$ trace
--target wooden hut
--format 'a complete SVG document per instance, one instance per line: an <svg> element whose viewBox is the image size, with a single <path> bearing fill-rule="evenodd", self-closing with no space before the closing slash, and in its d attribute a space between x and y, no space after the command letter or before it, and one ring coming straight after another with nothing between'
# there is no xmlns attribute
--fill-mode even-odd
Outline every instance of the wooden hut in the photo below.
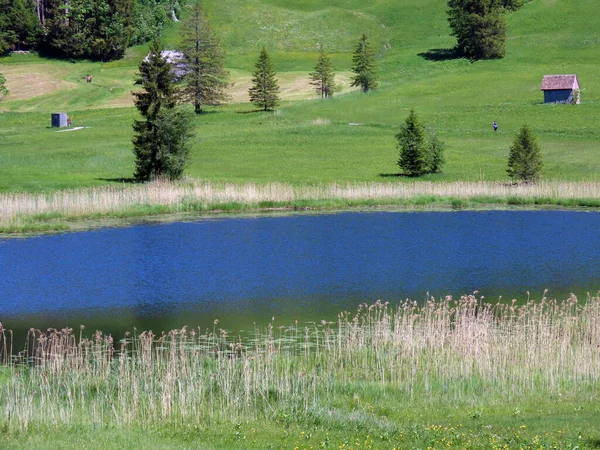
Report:
<svg viewBox="0 0 600 450"><path fill-rule="evenodd" d="M580 104L580 87L577 75L571 74L569 75L545 75L542 82L541 89L544 93L544 103L573 103Z"/></svg>

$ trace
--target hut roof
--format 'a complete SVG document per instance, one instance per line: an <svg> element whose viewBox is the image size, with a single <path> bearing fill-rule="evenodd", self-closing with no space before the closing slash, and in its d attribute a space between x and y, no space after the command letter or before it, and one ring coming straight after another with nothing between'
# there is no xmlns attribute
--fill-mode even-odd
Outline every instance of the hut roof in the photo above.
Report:
<svg viewBox="0 0 600 450"><path fill-rule="evenodd" d="M551 90L566 90L579 89L579 84L577 76L578 75L570 74L568 75L545 75L542 82L541 89L542 91Z"/></svg>

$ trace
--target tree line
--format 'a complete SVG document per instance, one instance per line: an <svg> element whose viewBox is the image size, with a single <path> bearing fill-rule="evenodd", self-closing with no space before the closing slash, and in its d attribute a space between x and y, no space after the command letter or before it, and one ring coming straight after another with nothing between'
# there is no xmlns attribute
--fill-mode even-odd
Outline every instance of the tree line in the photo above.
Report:
<svg viewBox="0 0 600 450"><path fill-rule="evenodd" d="M162 30L171 18L176 17L181 5L175 0L0 0L0 56L12 50L36 50L45 55L72 58L86 58L103 61L122 58L127 47L148 41Z"/></svg>

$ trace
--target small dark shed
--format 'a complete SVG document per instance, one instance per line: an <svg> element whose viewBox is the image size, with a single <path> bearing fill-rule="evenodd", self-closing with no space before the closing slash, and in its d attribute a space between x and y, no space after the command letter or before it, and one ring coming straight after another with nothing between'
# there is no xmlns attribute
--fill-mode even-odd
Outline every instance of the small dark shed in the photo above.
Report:
<svg viewBox="0 0 600 450"><path fill-rule="evenodd" d="M67 126L67 113L62 112L60 113L52 113L51 115L52 127L58 127L58 128Z"/></svg>
<svg viewBox="0 0 600 450"><path fill-rule="evenodd" d="M541 89L544 93L544 103L573 103L580 104L580 87L577 75L571 74L569 75L545 75L542 82Z"/></svg>

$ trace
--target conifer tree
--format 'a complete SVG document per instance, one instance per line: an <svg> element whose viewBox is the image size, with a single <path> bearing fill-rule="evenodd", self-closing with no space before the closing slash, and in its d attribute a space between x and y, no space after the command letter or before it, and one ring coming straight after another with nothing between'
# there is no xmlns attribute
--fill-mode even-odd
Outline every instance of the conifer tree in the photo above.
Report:
<svg viewBox="0 0 600 450"><path fill-rule="evenodd" d="M335 86L335 75L332 63L325 52L323 46L321 46L318 60L314 70L314 72L309 73L312 85L316 86L316 92L323 98L329 98L333 97Z"/></svg>
<svg viewBox="0 0 600 450"><path fill-rule="evenodd" d="M507 172L510 178L526 182L534 182L541 177L543 169L543 163L540 148L536 138L527 125L528 124L524 124L519 131L510 149L509 155Z"/></svg>
<svg viewBox="0 0 600 450"><path fill-rule="evenodd" d="M253 74L252 85L249 91L250 99L253 104L264 111L272 109L278 105L279 99L278 95L279 88L271 60L264 47L260 53L257 63L255 64L256 70Z"/></svg>
<svg viewBox="0 0 600 450"><path fill-rule="evenodd" d="M506 28L503 12L504 8L498 0L448 0L448 18L452 31L452 35L457 38L456 50L462 55L472 60L503 58L505 54Z"/></svg>
<svg viewBox="0 0 600 450"><path fill-rule="evenodd" d="M35 11L35 6L32 0L13 0L11 8L7 15L11 28L14 33L17 50L22 49L20 45L25 45L25 50L36 46L42 31L40 27L37 15Z"/></svg>
<svg viewBox="0 0 600 450"><path fill-rule="evenodd" d="M427 129L427 143L425 159L426 165L426 173L436 173L441 172L442 167L445 162L444 152L446 145L444 142L439 139L435 131L431 129Z"/></svg>
<svg viewBox="0 0 600 450"><path fill-rule="evenodd" d="M377 80L375 70L375 56L370 44L367 40L367 36L363 34L353 55L353 64L351 70L355 74L352 78L351 86L356 87L360 87L363 92L367 92L370 90L377 88Z"/></svg>
<svg viewBox="0 0 600 450"><path fill-rule="evenodd" d="M172 65L161 56L162 46L159 40L155 39L151 44L149 56L139 65L139 77L137 82L142 85L142 91L133 93L135 105L145 119L144 121L135 120L133 126L135 134L133 139L136 169L134 176L138 181L147 181L160 176L166 176L172 179L179 178L183 173L189 154L188 142L192 135L190 130L191 124L189 115L174 109L176 103Z"/></svg>
<svg viewBox="0 0 600 450"><path fill-rule="evenodd" d="M427 172L425 132L424 128L416 114L414 108L412 108L409 114L396 137L400 154L397 164L402 169L403 173L409 176L419 176Z"/></svg>
<svg viewBox="0 0 600 450"><path fill-rule="evenodd" d="M206 15L197 1L192 7L190 16L181 24L181 42L180 49L183 54L182 64L184 72L183 77L184 86L180 92L182 101L186 103L192 103L196 114L201 114L203 105L217 105L227 100L226 90L229 85L228 81L229 73L224 69L225 57L220 40L212 28Z"/></svg>
<svg viewBox="0 0 600 450"><path fill-rule="evenodd" d="M9 15L11 8L11 4L10 0L0 0L0 55L6 54L17 41L16 33L12 30L11 25L11 21Z"/></svg>

